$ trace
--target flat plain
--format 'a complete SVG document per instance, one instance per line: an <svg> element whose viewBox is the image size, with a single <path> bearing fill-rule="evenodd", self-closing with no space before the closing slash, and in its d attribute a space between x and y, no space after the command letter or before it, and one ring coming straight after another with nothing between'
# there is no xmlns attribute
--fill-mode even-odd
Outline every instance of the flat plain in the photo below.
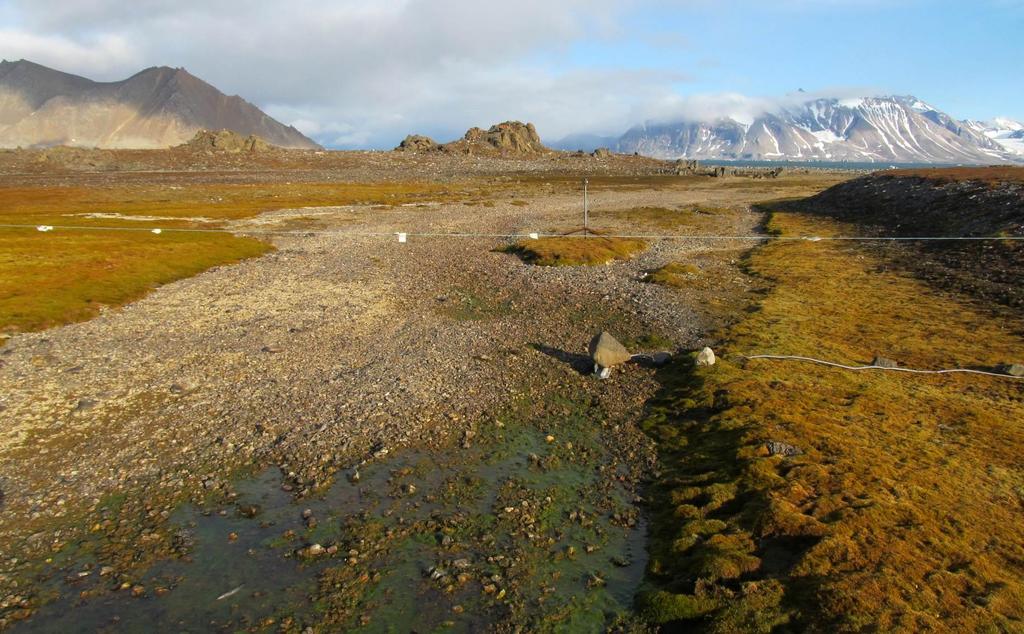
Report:
<svg viewBox="0 0 1024 634"><path fill-rule="evenodd" d="M181 627L261 631L382 630L408 622L435 629L634 629L681 624L720 631L1004 628L1022 625L1020 429L1024 408L1020 383L1003 379L848 374L815 366L742 360L740 355L769 352L869 362L876 353L928 368L954 363L990 366L1020 357L1024 324L1010 311L940 292L859 243L765 241L763 237L856 234L858 227L791 211L770 214L764 201L804 198L850 178L850 173L795 170L776 178L677 176L648 158L559 155L530 159L378 153L282 152L263 155L67 151L0 152L0 222L28 227L0 229L0 327L9 335L0 350L0 568L0 623L25 630L135 628L176 621ZM600 330L610 331L634 352L674 355L664 366L640 358L601 382L592 376L586 344ZM581 229L583 177L590 180L590 227L602 235L536 241L551 262L521 256L531 233L566 235ZM643 235L607 263L576 267L578 256L613 235ZM690 354L708 344L720 354L719 365L694 371ZM799 455L773 455L767 441L799 448Z"/></svg>

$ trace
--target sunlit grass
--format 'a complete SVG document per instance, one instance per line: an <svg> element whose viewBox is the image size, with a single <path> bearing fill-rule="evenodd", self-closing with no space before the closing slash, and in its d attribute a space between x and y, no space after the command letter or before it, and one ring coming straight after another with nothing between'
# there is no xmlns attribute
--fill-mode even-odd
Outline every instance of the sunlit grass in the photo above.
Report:
<svg viewBox="0 0 1024 634"><path fill-rule="evenodd" d="M196 274L212 266L234 262L263 253L271 247L256 240L229 235L166 232L159 236L142 232L70 230L42 233L27 229L0 229L0 332L35 330L90 318L103 306L118 306L134 300L159 285ZM403 183L313 183L164 185L154 184L107 187L34 187L0 188L0 224L149 228L221 227L227 221L255 216L265 211L287 208L362 204L391 206L458 199L466 192L436 184L407 182ZM279 229L321 229L322 223L313 217L288 220ZM112 217L92 218L87 214L118 214Z"/></svg>
<svg viewBox="0 0 1024 634"><path fill-rule="evenodd" d="M693 282L701 275L701 270L693 264L689 264L677 262L671 262L651 272L647 278L648 282L680 288L691 286Z"/></svg>
<svg viewBox="0 0 1024 634"><path fill-rule="evenodd" d="M116 213L128 216L154 216L170 219L151 223L132 221L130 226L185 226L191 218L206 218L218 222L249 217L267 211L285 208L355 205L393 205L456 200L465 192L441 184L412 182L388 183L302 183L150 185L104 187L32 187L0 188L0 223L69 224L107 226L123 225L126 221L118 219L93 219L81 215L93 213Z"/></svg>
<svg viewBox="0 0 1024 634"><path fill-rule="evenodd" d="M104 306L119 306L143 296L158 285L193 275L214 266L262 254L271 248L268 244L253 239L236 237L229 234L164 233L97 231L59 231L43 233L32 230L0 229L0 331L28 331L90 318Z"/></svg>
<svg viewBox="0 0 1024 634"><path fill-rule="evenodd" d="M646 249L648 245L645 241L637 239L592 236L586 237L547 237L536 240L528 240L517 243L506 250L517 255L526 262L541 266L591 266L605 264L617 260L626 260Z"/></svg>
<svg viewBox="0 0 1024 634"><path fill-rule="evenodd" d="M655 622L696 620L719 631L768 631L784 623L798 631L1016 631L1024 624L1024 476L1019 467L1024 445L1024 384L1011 380L962 375L926 376L891 373L854 373L795 362L743 361L740 355L755 353L794 354L862 365L878 353L917 368L988 367L1024 357L1023 324L1018 314L998 313L940 295L921 282L884 267L872 250L849 243L776 242L757 249L748 262L750 271L772 286L743 321L726 330L717 366L692 370L684 361L661 373L665 387L644 427L661 442L662 474L653 492L652 577L659 589L643 595L640 608ZM771 225L786 235L822 235L850 231L828 221L781 213ZM791 444L804 452L796 457L770 456L765 444L769 440Z"/></svg>

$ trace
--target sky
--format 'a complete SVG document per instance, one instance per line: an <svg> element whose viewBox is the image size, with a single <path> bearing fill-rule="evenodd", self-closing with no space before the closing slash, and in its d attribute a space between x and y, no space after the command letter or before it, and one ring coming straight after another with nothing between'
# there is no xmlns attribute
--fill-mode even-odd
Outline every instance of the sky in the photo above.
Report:
<svg viewBox="0 0 1024 634"><path fill-rule="evenodd" d="M511 120L532 121L548 142L576 133L617 136L638 123L727 116L748 119L788 101L799 89L814 95L843 97L910 93L958 118L991 119L996 115L1024 121L1024 0L515 0L287 0L0 0L0 58L29 60L97 80L114 82L150 66L184 67L228 94L238 94L327 146L342 148L391 148L410 132L446 141L461 136L467 128Z"/></svg>

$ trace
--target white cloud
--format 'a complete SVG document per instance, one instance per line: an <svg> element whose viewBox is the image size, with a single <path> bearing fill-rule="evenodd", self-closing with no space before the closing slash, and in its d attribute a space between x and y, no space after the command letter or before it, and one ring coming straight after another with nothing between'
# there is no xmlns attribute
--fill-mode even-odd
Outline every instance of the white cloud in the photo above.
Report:
<svg viewBox="0 0 1024 634"><path fill-rule="evenodd" d="M729 118L748 125L764 114L777 113L784 109L798 106L809 101L821 98L834 98L838 99L881 96L880 90L864 87L834 87L810 92L796 92L780 96L750 96L737 93L723 93L687 95L671 94L660 100L646 102L633 112L633 121L645 121L651 123L668 123L682 121L712 122L722 119Z"/></svg>
<svg viewBox="0 0 1024 634"><path fill-rule="evenodd" d="M514 118L533 121L547 140L583 130L613 135L642 120L713 119L724 115L746 121L785 104L787 98L750 97L734 93L681 96L677 87L688 79L680 73L644 68L645 61L625 61L620 69L605 58L598 68L583 67L574 57L575 46L642 42L654 50L686 60L689 43L685 36L656 24L646 31L629 25L629 17L644 9L650 16L692 5L717 10L712 0L519 0L515 4L497 0L219 0L48 0L0 0L0 57L27 59L101 80L119 79L152 65L183 66L229 94L239 94L325 144L391 146L409 132L433 134L441 140L459 135L468 127ZM779 0L778 6L788 11L817 6L872 7L920 3L916 0ZM693 50L689 66L697 73L708 68L710 51ZM755 0L739 0L729 8L740 12ZM1022 0L985 0L1012 7Z"/></svg>
<svg viewBox="0 0 1024 634"><path fill-rule="evenodd" d="M58 35L42 35L11 28L0 28L0 52L5 59L15 60L23 58L63 70L75 67L83 67L88 68L99 74L106 74L113 71L119 72L131 65L138 56L138 52L126 38L117 34L104 34L78 41Z"/></svg>
<svg viewBox="0 0 1024 634"><path fill-rule="evenodd" d="M636 3L611 0L520 0L516 3L474 0L358 0L273 2L269 0L182 0L172 3L149 0L84 0L42 3L35 0L12 0L21 26L16 38L0 37L0 56L23 57L70 72L105 80L119 79L150 65L183 66L229 94L239 94L325 143L390 145L410 131L448 132L516 117L533 119L549 139L571 130L574 120L601 124L629 111L634 95L608 96L625 90L640 94L656 92L665 75L614 71L555 71L571 45L583 38L610 38L619 35L617 18Z"/></svg>

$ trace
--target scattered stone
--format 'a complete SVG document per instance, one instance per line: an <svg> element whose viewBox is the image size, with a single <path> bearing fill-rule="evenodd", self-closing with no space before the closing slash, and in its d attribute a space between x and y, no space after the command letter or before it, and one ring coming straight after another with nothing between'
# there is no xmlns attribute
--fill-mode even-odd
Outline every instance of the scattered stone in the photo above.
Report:
<svg viewBox="0 0 1024 634"><path fill-rule="evenodd" d="M1024 377L1024 364L1012 363L1014 364L1006 364L1001 367L1001 369L1005 374L1016 377Z"/></svg>
<svg viewBox="0 0 1024 634"><path fill-rule="evenodd" d="M326 550L323 546L317 543L315 543L299 551L300 556L308 558L313 558L318 557L324 554Z"/></svg>
<svg viewBox="0 0 1024 634"><path fill-rule="evenodd" d="M238 512L242 517L253 518L260 514L261 510L262 510L260 506L256 504L240 504L238 507Z"/></svg>
<svg viewBox="0 0 1024 634"><path fill-rule="evenodd" d="M695 362L698 367L709 367L715 365L717 360L714 351L709 347L705 347L698 354Z"/></svg>
<svg viewBox="0 0 1024 634"><path fill-rule="evenodd" d="M764 444L770 456L782 455L781 456L789 457L802 455L804 453L798 448L789 444L776 441L769 441Z"/></svg>
<svg viewBox="0 0 1024 634"><path fill-rule="evenodd" d="M84 398L79 400L74 409L75 412L80 412L87 411L92 409L98 405L98 401L92 399Z"/></svg>
<svg viewBox="0 0 1024 634"><path fill-rule="evenodd" d="M262 348L261 351L267 353L279 353L283 351L283 347L278 345L267 345Z"/></svg>
<svg viewBox="0 0 1024 634"><path fill-rule="evenodd" d="M587 587L592 589L593 588L603 587L607 583L605 579L596 574L591 574L588 578L587 583Z"/></svg>
<svg viewBox="0 0 1024 634"><path fill-rule="evenodd" d="M657 352L650 355L651 362L654 366L658 367L666 365L672 358L672 354L669 352Z"/></svg>
<svg viewBox="0 0 1024 634"><path fill-rule="evenodd" d="M144 596L146 591L144 586L140 585L135 585L131 587L131 596L138 598Z"/></svg>
<svg viewBox="0 0 1024 634"><path fill-rule="evenodd" d="M872 362L872 367L885 368L897 368L899 367L897 362L893 360L880 356L875 356Z"/></svg>

